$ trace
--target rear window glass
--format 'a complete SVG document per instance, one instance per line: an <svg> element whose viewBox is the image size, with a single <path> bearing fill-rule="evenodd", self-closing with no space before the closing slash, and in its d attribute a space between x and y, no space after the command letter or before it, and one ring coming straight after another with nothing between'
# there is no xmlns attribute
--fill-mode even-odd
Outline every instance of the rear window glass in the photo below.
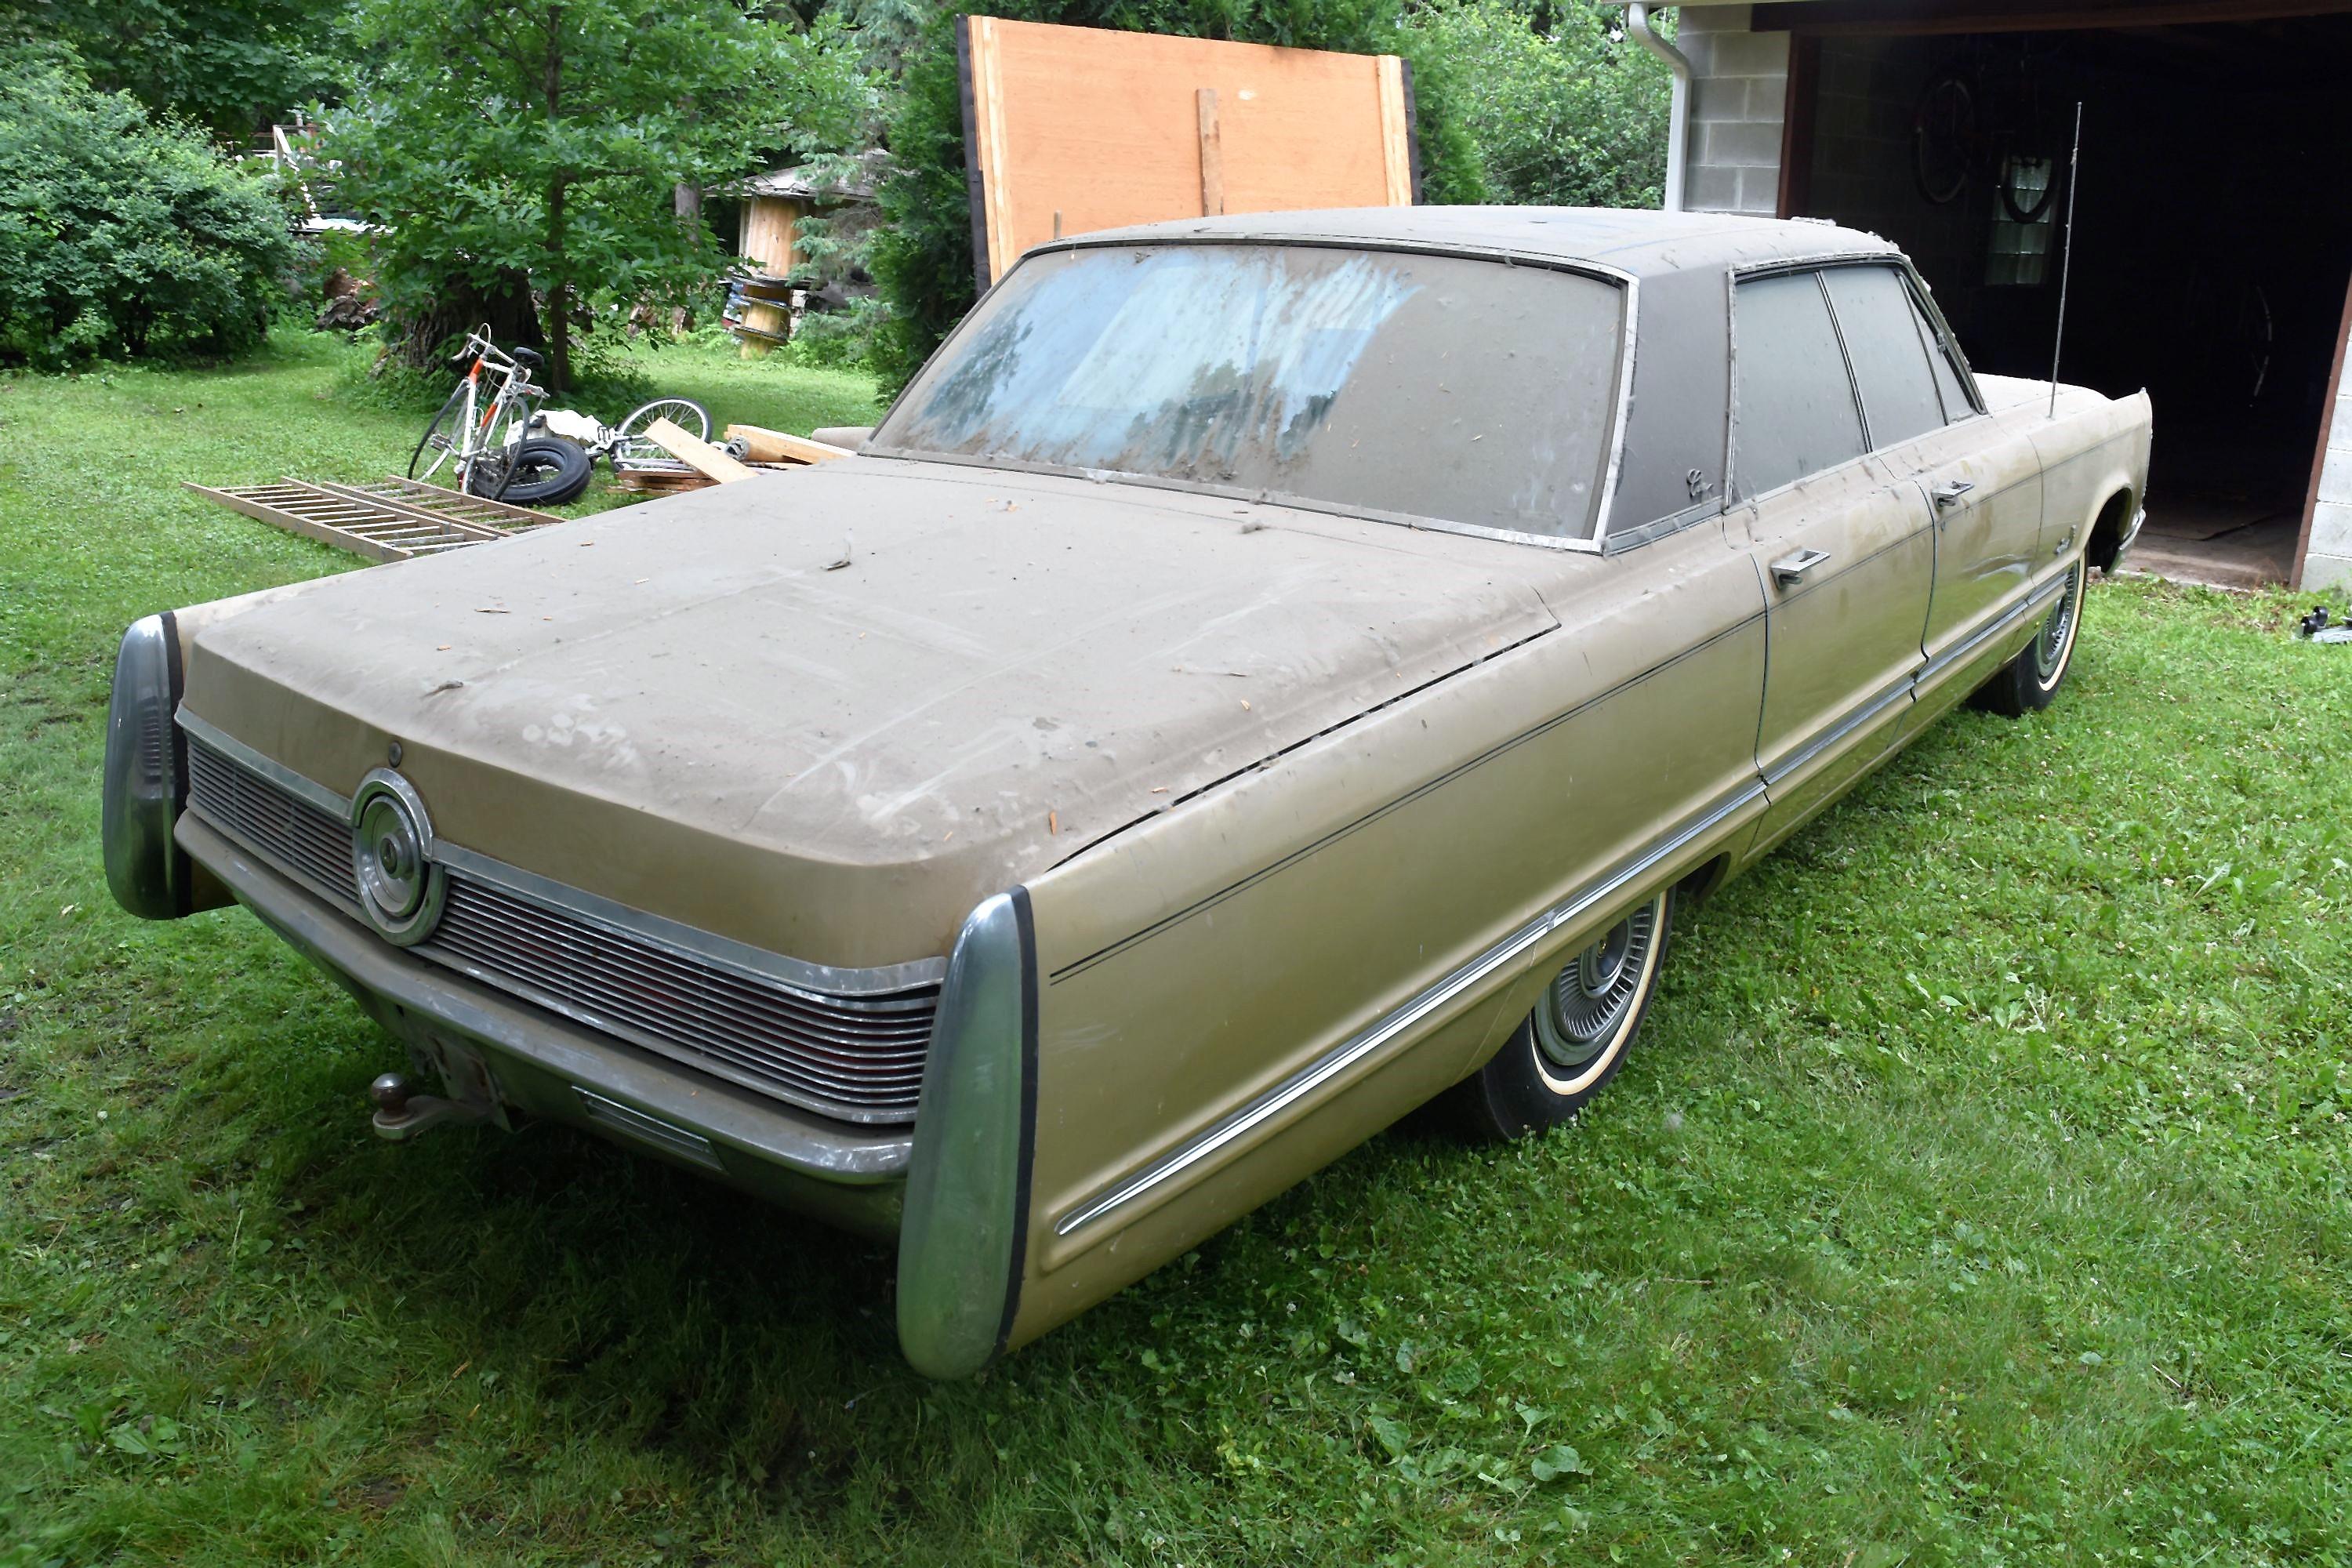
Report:
<svg viewBox="0 0 2352 1568"><path fill-rule="evenodd" d="M1938 428L1945 423L1943 405L1920 331L1909 289L1896 271L1885 266L1849 266L1830 269L1823 274L1861 397L1871 446L1882 449Z"/></svg>
<svg viewBox="0 0 2352 1568"><path fill-rule="evenodd" d="M1737 374L1734 473L1739 496L1751 498L1864 453L1863 428L1847 369L1818 274L1802 271L1745 281L1736 286L1734 327Z"/></svg>
<svg viewBox="0 0 2352 1568"><path fill-rule="evenodd" d="M1015 268L911 385L876 437L881 450L990 458L1053 468L1130 474L1540 535L1590 537L1612 434L1623 305L1618 285L1580 275L1479 259L1304 246L1175 245L1076 249L1034 257Z"/></svg>

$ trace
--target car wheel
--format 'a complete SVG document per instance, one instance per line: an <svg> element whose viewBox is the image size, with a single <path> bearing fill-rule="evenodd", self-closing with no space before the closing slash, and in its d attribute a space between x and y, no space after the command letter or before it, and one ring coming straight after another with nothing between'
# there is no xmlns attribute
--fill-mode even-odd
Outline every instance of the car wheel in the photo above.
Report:
<svg viewBox="0 0 2352 1568"><path fill-rule="evenodd" d="M2033 640L1970 698L1972 705L2012 718L2050 706L2067 676L2077 639L2087 567L2083 558L2074 561L2059 596L2047 613Z"/></svg>
<svg viewBox="0 0 2352 1568"><path fill-rule="evenodd" d="M1574 958L1554 976L1536 1007L1502 1048L1480 1070L1448 1091L1446 1106L1456 1123L1475 1136L1507 1140L1570 1121L1613 1078L1638 1032L1654 991L1671 924L1671 889L1658 892Z"/></svg>

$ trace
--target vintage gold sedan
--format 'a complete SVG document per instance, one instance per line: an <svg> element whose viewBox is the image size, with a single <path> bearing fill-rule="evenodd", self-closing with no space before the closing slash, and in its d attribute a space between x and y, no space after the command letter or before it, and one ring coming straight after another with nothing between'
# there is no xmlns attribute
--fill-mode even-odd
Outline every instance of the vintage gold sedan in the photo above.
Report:
<svg viewBox="0 0 2352 1568"><path fill-rule="evenodd" d="M478 548L152 616L130 627L118 661L105 787L107 869L125 908L158 919L238 901L350 990L432 1081L378 1080L376 1127L396 1137L441 1122L568 1121L853 1227L897 1234L900 1342L923 1372L964 1375L1136 1279L1433 1096L1500 1137L1572 1116L1619 1069L1654 991L1676 906L1748 866L1963 697L2012 714L2048 703L2068 673L2086 568L2112 569L2137 528L2151 429L2146 400L1973 375L1910 266L1883 240L1821 225L1648 213L1433 208L1231 216L1077 238L1032 252L978 307L849 459L642 505Z"/></svg>

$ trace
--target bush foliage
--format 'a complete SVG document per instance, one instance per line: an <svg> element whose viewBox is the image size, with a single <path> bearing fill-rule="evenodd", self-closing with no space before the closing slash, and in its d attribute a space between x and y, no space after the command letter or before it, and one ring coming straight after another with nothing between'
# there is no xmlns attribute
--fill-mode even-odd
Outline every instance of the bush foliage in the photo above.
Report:
<svg viewBox="0 0 2352 1568"><path fill-rule="evenodd" d="M759 168L764 147L802 143L835 147L865 111L869 87L838 22L821 16L814 27L748 14L730 0L484 0L457 7L437 0L363 0L355 29L369 53L352 105L331 117L328 148L344 164L341 193L357 212L380 225L377 279L410 359L422 363L440 342L484 319L507 342L545 330L550 384L562 390L572 379L573 338L592 323L698 304L728 265L707 225L675 213L674 186L718 184Z"/></svg>
<svg viewBox="0 0 2352 1568"><path fill-rule="evenodd" d="M1460 96L1462 124L1475 146L1495 200L1532 205L1655 206L1662 196L1668 129L1669 77L1663 64L1623 33L1622 11L1582 0L1561 0L1531 13L1523 0L1438 0L1414 18L1414 30L1478 89Z"/></svg>
<svg viewBox="0 0 2352 1568"><path fill-rule="evenodd" d="M886 223L874 246L873 269L892 313L875 347L875 368L888 387L903 384L973 301L976 293L952 15L942 9L909 45L887 134L896 171L879 192ZM1479 200L1487 191L1465 123L1466 89L1433 34L1407 26L1401 0L995 0L989 14L1021 20L1097 26L1275 45L1405 56L1412 65L1423 200L1436 204Z"/></svg>
<svg viewBox="0 0 2352 1568"><path fill-rule="evenodd" d="M264 182L222 161L200 134L177 124L157 124L128 96L92 89L69 57L18 55L0 60L0 361L49 368L93 357L219 355L249 349L265 332L279 275L293 258L284 208Z"/></svg>
<svg viewBox="0 0 2352 1568"><path fill-rule="evenodd" d="M193 121L225 142L239 145L299 105L334 90L341 70L336 58L347 0L0 0L0 34L60 42L77 51L91 81L102 89L125 91L154 113Z"/></svg>

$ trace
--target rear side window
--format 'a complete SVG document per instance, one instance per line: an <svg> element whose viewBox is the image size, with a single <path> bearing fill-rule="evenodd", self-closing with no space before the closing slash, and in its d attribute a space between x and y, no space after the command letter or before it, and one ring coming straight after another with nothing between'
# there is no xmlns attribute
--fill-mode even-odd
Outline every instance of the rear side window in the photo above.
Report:
<svg viewBox="0 0 2352 1568"><path fill-rule="evenodd" d="M1830 269L1822 274L1860 395L1871 446L1882 449L1914 438L1945 424L1944 408L1908 288L1895 268L1878 266L1848 266Z"/></svg>
<svg viewBox="0 0 2352 1568"><path fill-rule="evenodd" d="M1737 370L1734 477L1738 496L1748 499L1864 453L1864 431L1851 381L1819 274L1801 271L1738 282L1734 298Z"/></svg>

